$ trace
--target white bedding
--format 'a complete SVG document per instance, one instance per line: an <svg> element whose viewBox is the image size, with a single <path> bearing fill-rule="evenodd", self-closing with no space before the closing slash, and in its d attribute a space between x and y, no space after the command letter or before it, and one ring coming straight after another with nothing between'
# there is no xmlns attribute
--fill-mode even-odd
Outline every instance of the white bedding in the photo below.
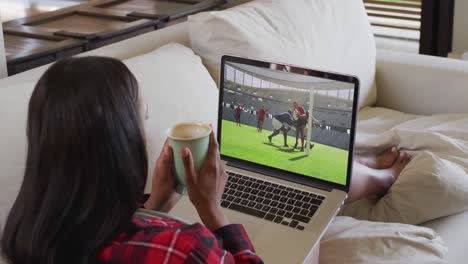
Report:
<svg viewBox="0 0 468 264"><path fill-rule="evenodd" d="M412 151L426 150L438 154L460 157L462 162L468 162L468 114L450 114L438 115L427 117L420 117L383 108L366 108L360 111L358 118L357 134L355 145L358 150L385 145L397 145L401 148Z"/></svg>
<svg viewBox="0 0 468 264"><path fill-rule="evenodd" d="M465 169L465 175L468 170L468 114L440 115L429 117L422 117L403 113L383 108L365 108L360 111L358 118L358 123L356 141L356 147L358 151L362 151L367 148L395 144L411 152L416 153L422 151L428 151L438 156L443 157L459 165ZM446 263L464 263L466 260L466 255L465 248L468 243L468 210L462 213L440 218L421 225L434 229L442 238L448 247L448 254ZM427 204L427 209L432 211L432 204Z"/></svg>
<svg viewBox="0 0 468 264"><path fill-rule="evenodd" d="M373 222L357 220L350 217L346 217L341 216L335 218L322 239L320 245L320 264L349 263L355 264L394 263L408 263L415 264L442 263L446 257L447 253L447 248L439 235L429 228L419 227L405 224Z"/></svg>

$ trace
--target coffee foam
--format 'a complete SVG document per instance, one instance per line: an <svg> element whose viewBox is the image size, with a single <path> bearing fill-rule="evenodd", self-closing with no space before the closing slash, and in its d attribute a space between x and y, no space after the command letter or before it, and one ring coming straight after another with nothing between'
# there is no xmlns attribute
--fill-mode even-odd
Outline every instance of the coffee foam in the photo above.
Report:
<svg viewBox="0 0 468 264"><path fill-rule="evenodd" d="M203 137L208 135L211 131L210 127L204 124L194 123L182 123L184 124L179 124L173 127L169 133L170 137L180 139L191 139Z"/></svg>

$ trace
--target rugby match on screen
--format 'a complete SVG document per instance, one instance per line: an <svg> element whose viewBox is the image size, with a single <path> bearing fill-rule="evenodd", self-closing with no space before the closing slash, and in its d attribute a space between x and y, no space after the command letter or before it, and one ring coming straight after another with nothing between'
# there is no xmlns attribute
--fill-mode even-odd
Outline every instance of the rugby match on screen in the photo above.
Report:
<svg viewBox="0 0 468 264"><path fill-rule="evenodd" d="M291 78L292 73L278 69L269 69L229 62L226 66L224 81L224 91L222 99L222 132L221 154L240 159L340 184L346 184L347 166L354 91L353 84L310 76L293 74L295 78Z"/></svg>

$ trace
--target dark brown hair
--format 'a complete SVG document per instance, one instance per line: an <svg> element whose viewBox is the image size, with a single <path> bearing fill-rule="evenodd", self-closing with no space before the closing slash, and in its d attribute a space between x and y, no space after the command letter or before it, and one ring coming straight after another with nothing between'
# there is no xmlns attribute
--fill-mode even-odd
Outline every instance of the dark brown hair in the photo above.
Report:
<svg viewBox="0 0 468 264"><path fill-rule="evenodd" d="M147 157L140 113L138 84L135 78L123 63L115 59L98 57L85 57L62 60L51 66L39 80L30 99L27 124L28 151L23 183L5 224L1 245L4 256L12 263L92 263L100 250L114 239L117 234L129 226L132 217L138 206L138 201L143 193L147 175Z"/></svg>

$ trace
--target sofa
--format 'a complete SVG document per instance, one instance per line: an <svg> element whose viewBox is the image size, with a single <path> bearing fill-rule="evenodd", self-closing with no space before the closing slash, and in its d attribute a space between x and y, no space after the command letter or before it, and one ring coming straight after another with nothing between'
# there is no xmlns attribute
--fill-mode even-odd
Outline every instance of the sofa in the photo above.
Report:
<svg viewBox="0 0 468 264"><path fill-rule="evenodd" d="M7 71L6 56L2 56L0 59L0 78L4 78L7 77ZM4 54L6 53L5 51L4 38L2 33L0 36L0 54ZM3 32L3 28L1 24L0 25L0 32ZM0 18L1 20L1 16L0 14Z"/></svg>
<svg viewBox="0 0 468 264"><path fill-rule="evenodd" d="M465 100L468 96L468 62L450 59L378 50L375 61L375 80L377 92L375 102L360 109L358 124L358 138L360 131L360 122L379 120L361 131L367 134L378 134L420 116L434 115L450 113L468 113L468 105ZM79 56L106 56L126 60L143 56L169 43L178 43L188 48L192 47L193 42L190 38L190 21L168 27L82 54ZM24 162L25 148L25 131L10 131L2 129L7 132L0 132L0 172L0 226L3 226L5 218L21 183L21 178L17 172L14 176L12 172L21 171L21 167ZM468 212L461 212L439 218L419 225L432 229L439 234L448 248L446 263L464 263L466 259L465 249L468 242ZM21 89L25 86L29 87L19 94L28 99L33 85L49 65L41 67L0 80L0 94L6 94L13 89ZM6 128L13 122L19 119L23 128L25 121L25 111L13 111L6 114L0 112L0 119ZM204 121L216 123L216 108L216 102L197 104L200 112L205 112ZM215 86L210 84L209 96L200 95L198 100L192 98L184 99L187 105L192 101L206 100L217 93ZM160 151L161 144L156 142L149 156L153 158ZM0 97L1 103L6 110L9 106L13 107L11 99ZM146 60L139 66L151 70L152 66L151 60ZM159 112L150 105L150 115L157 116ZM12 137L21 137L21 142L17 144L13 142ZM176 95L173 99L175 104L177 99ZM179 96L184 96L183 89ZM151 102L151 97L145 99ZM154 83L155 90L158 83Z"/></svg>

